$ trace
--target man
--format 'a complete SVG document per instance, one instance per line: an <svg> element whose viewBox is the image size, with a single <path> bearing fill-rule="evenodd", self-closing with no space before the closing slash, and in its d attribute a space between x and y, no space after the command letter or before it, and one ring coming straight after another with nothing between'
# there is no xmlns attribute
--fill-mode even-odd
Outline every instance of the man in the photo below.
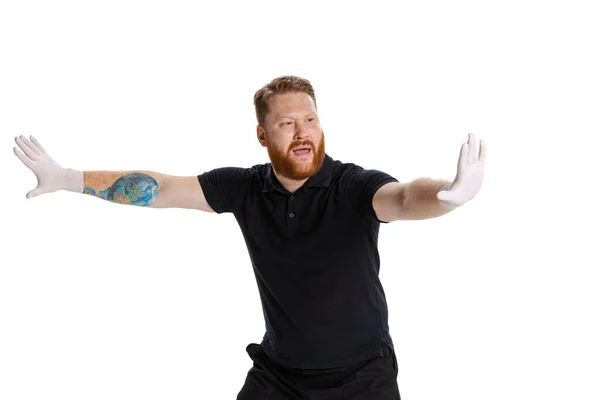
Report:
<svg viewBox="0 0 600 400"><path fill-rule="evenodd" d="M472 199L482 186L486 144L481 140L478 152L475 137L470 134L460 151L457 175L452 182L420 178L404 185L385 173L334 160L325 153L325 140L318 116L314 91L309 81L293 76L281 76L256 92L254 99L258 123L257 139L267 150L271 163L245 168L217 168L197 176L181 177L146 171L80 171L65 169L51 159L36 138L15 138L20 150L14 152L38 177L38 187L27 194L27 198L62 189L87 194L118 203L152 207L175 207L234 214L244 236L254 270L265 318L266 332L260 344L250 343L246 349L253 363L237 400L284 399L400 399L397 381L398 365L389 331L386 299L379 277L378 234L380 224L398 220L415 220L440 216Z"/></svg>

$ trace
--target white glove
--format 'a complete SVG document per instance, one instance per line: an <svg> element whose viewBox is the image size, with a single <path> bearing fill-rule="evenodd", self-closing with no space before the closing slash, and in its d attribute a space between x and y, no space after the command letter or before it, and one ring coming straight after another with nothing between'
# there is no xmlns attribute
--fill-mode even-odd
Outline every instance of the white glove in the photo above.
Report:
<svg viewBox="0 0 600 400"><path fill-rule="evenodd" d="M48 155L37 139L31 136L31 140L21 135L20 137L16 137L15 140L21 151L16 148L13 148L15 154L25 165L33 171L38 180L38 186L34 189L27 193L26 198L31 198L44 193L48 193L60 190L67 190L79 193L83 193L83 172L70 169L66 169L61 166Z"/></svg>
<svg viewBox="0 0 600 400"><path fill-rule="evenodd" d="M469 132L468 141L462 145L458 163L457 174L454 180L451 184L444 185L437 194L437 198L443 206L452 209L460 206L474 198L480 189L484 176L484 167L486 155L486 147L483 140L480 141L479 153L476 146L476 137Z"/></svg>

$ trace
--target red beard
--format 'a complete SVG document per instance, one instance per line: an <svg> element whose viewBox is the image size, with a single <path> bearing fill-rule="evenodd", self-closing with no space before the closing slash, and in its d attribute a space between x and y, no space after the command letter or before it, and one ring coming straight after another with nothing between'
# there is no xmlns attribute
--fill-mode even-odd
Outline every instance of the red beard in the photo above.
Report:
<svg viewBox="0 0 600 400"><path fill-rule="evenodd" d="M314 175L322 166L325 156L325 151L324 147L325 143L324 135L323 133L317 150L311 141L296 142L292 143L286 152L282 152L271 146L267 141L267 150L274 170L280 175L286 178L300 181L308 178ZM311 164L305 163L300 163L294 160L292 150L300 146L311 146L312 160Z"/></svg>

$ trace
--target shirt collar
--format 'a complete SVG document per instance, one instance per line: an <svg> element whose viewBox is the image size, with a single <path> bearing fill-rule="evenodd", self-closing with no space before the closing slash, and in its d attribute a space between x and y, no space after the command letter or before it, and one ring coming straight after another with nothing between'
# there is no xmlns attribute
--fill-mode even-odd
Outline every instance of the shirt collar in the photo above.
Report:
<svg viewBox="0 0 600 400"><path fill-rule="evenodd" d="M309 178L305 184L305 186L312 187L328 187L331 181L334 163L332 158L328 155L326 153L321 167L314 175ZM277 188L283 189L273 172L272 165L269 163L265 169L264 175L262 192L267 192L275 190Z"/></svg>

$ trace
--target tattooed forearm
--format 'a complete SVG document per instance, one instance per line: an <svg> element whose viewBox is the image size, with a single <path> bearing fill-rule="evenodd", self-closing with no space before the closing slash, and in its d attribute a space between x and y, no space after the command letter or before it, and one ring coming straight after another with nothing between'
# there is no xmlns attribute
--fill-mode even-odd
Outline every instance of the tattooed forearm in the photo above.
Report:
<svg viewBox="0 0 600 400"><path fill-rule="evenodd" d="M92 195L107 200L122 204L127 204L141 206L147 206L151 205L158 195L159 187L157 180L148 174L137 172L128 173L118 172L104 172L96 171L92 172L84 171L84 188L83 193Z"/></svg>

